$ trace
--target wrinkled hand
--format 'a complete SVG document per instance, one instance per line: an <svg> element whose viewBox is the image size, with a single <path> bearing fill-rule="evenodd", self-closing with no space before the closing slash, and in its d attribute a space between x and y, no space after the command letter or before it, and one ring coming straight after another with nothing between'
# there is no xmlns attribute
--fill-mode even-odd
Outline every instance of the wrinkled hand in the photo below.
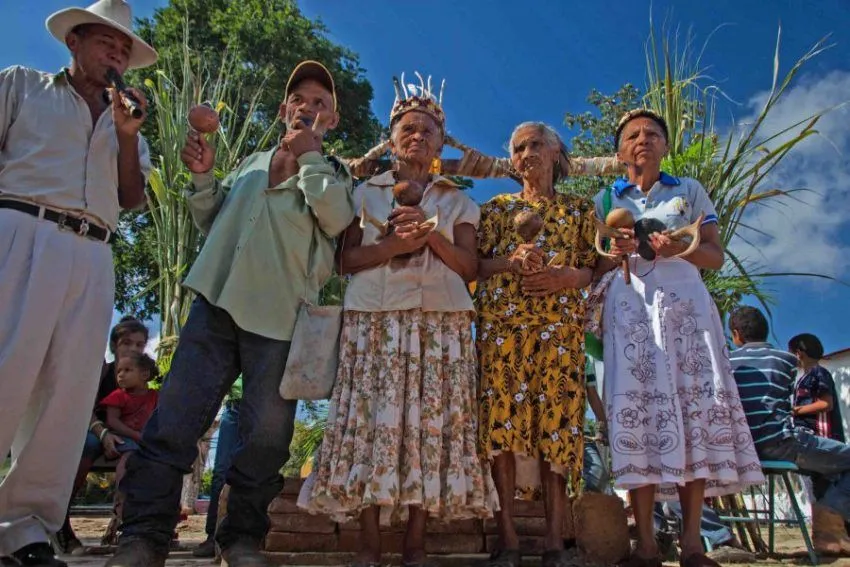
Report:
<svg viewBox="0 0 850 567"><path fill-rule="evenodd" d="M181 152L181 159L190 171L197 174L205 173L209 171L214 167L215 161L215 150L206 140L204 136L198 132L190 131L188 135L183 149Z"/></svg>
<svg viewBox="0 0 850 567"><path fill-rule="evenodd" d="M312 151L322 152L322 140L329 124L333 117L326 114L318 113L311 129L307 127L300 121L296 122L294 126L285 134L282 140L282 146L287 149L297 158L306 153Z"/></svg>
<svg viewBox="0 0 850 567"><path fill-rule="evenodd" d="M408 227L416 228L419 225L425 222L426 218L424 211L419 207L401 206L394 209L391 213L388 219L391 225L404 232L412 229Z"/></svg>
<svg viewBox="0 0 850 567"><path fill-rule="evenodd" d="M566 289L571 289L584 287L589 284L590 279L587 275L587 271L566 266L547 266L542 270L536 273L524 276L521 283L523 292L533 297L540 297Z"/></svg>
<svg viewBox="0 0 850 567"><path fill-rule="evenodd" d="M657 254L666 258L673 257L683 252L687 249L687 243L683 241L677 241L670 238L668 234L655 232L649 235L649 241L650 245Z"/></svg>
<svg viewBox="0 0 850 567"><path fill-rule="evenodd" d="M628 236L628 238L619 239L612 239L609 253L619 256L627 256L637 251L637 242L634 236L634 229L619 229L621 233Z"/></svg>
<svg viewBox="0 0 850 567"><path fill-rule="evenodd" d="M432 231L430 226L417 226L410 224L406 224L395 230L383 240L390 246L394 256L406 254L417 251L426 245Z"/></svg>
<svg viewBox="0 0 850 567"><path fill-rule="evenodd" d="M115 446L124 444L124 439L110 432L106 434L101 442L105 455L109 460L118 458L120 454L119 454Z"/></svg>
<svg viewBox="0 0 850 567"><path fill-rule="evenodd" d="M140 107L143 111L143 116L137 119L132 117L129 112L124 106L122 102L121 97L114 89L110 89L112 116L117 134L129 137L135 137L138 133L147 115L147 101L142 91L128 86L127 91L134 95L138 101Z"/></svg>
<svg viewBox="0 0 850 567"><path fill-rule="evenodd" d="M511 269L513 273L525 276L538 272L543 269L546 259L544 252L534 244L528 243L519 245L515 251L509 258Z"/></svg>

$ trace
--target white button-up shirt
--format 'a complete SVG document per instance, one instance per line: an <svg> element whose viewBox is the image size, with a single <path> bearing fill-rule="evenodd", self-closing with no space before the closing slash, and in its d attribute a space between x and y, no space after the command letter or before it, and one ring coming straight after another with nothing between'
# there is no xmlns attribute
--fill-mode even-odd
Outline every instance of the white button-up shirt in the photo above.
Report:
<svg viewBox="0 0 850 567"><path fill-rule="evenodd" d="M471 297L464 280L426 246L421 253L401 262L391 261L352 275L346 290L344 304L345 310L372 312L418 309L428 312L475 312ZM436 175L427 186L420 206L428 218L438 213L437 230L450 242L454 242L454 226L466 223L478 228L480 213L478 205L451 180ZM392 171L374 177L357 187L354 192L355 211L364 211L379 221L385 220L394 208L392 189L395 181ZM378 229L371 224L367 224L363 229L362 245L376 244L382 238Z"/></svg>
<svg viewBox="0 0 850 567"><path fill-rule="evenodd" d="M119 210L118 195L118 140L110 109L105 110L94 125L87 103L70 84L65 71L55 75L20 66L15 66L0 71L0 198L10 198L36 203L85 217L113 231L117 228ZM151 168L148 145L140 134L138 140L141 171L147 181Z"/></svg>

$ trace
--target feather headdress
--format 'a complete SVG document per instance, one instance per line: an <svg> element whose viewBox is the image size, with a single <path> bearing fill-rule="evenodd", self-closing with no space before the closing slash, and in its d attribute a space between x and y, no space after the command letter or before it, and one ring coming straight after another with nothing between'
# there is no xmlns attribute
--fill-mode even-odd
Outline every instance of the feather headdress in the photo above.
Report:
<svg viewBox="0 0 850 567"><path fill-rule="evenodd" d="M445 84L445 79L441 82L439 94L435 94L432 89L432 79L429 75L426 81L420 73L414 72L415 76L420 80L418 85L413 83L405 84L404 79L404 73L402 73L400 82L397 77L393 77L396 98L391 111L390 120L391 125L402 115L411 111L419 111L430 115L445 132L445 116L442 106L442 97Z"/></svg>

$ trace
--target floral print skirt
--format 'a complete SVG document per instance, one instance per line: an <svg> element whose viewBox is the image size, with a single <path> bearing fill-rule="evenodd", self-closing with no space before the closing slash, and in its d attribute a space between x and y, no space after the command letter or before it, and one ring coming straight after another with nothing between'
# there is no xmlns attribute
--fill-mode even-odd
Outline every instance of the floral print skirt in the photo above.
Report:
<svg viewBox="0 0 850 567"><path fill-rule="evenodd" d="M558 314L552 317L524 314L524 319L514 318L505 320L481 316L477 338L481 367L479 444L490 459L504 452L512 452L516 467L516 497L525 500L538 499L541 495L539 462L541 458L548 463L551 470L565 477L572 492L578 491L583 467L583 434L585 405L585 362L583 338L580 321L562 321Z"/></svg>
<svg viewBox="0 0 850 567"><path fill-rule="evenodd" d="M620 273L612 282L605 298L603 317L604 349L604 397L607 407L613 475L617 486L626 490L656 483L658 499L678 499L676 487L697 479L706 479L706 497L738 492L749 485L762 483L764 479L732 373L721 320L695 266L681 259L658 259L654 264L634 256L632 262L631 285L626 285Z"/></svg>
<svg viewBox="0 0 850 567"><path fill-rule="evenodd" d="M472 335L472 314L467 312L427 312L407 310L384 312L345 311L340 346L340 362L329 408L328 421L314 471L302 488L298 505L312 512L329 514L338 521L351 519L370 506L379 506L382 525L405 521L409 505L421 507L431 516L444 520L490 517L499 504L487 461L479 457L477 449L476 357Z"/></svg>

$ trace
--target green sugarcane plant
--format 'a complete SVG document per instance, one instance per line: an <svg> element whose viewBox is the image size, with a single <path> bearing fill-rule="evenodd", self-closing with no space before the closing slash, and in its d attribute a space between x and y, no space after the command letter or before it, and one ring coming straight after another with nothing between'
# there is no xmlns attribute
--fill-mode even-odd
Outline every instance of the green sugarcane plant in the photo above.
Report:
<svg viewBox="0 0 850 567"><path fill-rule="evenodd" d="M707 271L702 275L723 316L736 307L745 296L754 296L769 313L770 295L764 284L767 277L800 276L833 279L830 275L804 272L775 272L763 269L756 263L738 255L736 246L729 248L735 238L749 244L748 233L765 234L763 230L748 223L747 213L754 207L780 205L795 198L795 193L814 189L799 187L777 187L771 174L796 147L808 137L817 134L816 123L836 107L823 108L795 123L785 125L780 131L764 132L764 125L804 65L828 47L823 38L797 60L784 76L780 74L779 56L781 27L777 33L771 89L758 115L749 124L738 124L725 136L718 134L715 121L717 101L724 93L712 82L701 62L706 43L697 51L691 33L682 38L678 33L657 35L650 19L650 34L646 46L647 91L643 98L644 105L663 116L669 128L669 154L661 166L673 175L691 177L699 180L708 191L717 212L721 241L726 251L727 260L722 271Z"/></svg>
<svg viewBox="0 0 850 567"><path fill-rule="evenodd" d="M180 285L202 246L202 236L194 224L188 208L184 191L191 180L190 173L179 158L190 128L187 121L189 109L204 101L210 101L219 113L221 126L209 139L216 149L215 176L220 179L229 173L243 158L256 149L265 147L274 137L277 123L264 123L256 119L256 105L263 91L246 94L227 77L239 58L225 54L223 65L215 73L194 57L185 42L179 58L164 58L144 82L155 109L156 147L147 195L148 214L155 230L155 239L150 244L159 272L159 279L149 283L147 290L158 287L161 342L160 357L167 363L194 296Z"/></svg>

